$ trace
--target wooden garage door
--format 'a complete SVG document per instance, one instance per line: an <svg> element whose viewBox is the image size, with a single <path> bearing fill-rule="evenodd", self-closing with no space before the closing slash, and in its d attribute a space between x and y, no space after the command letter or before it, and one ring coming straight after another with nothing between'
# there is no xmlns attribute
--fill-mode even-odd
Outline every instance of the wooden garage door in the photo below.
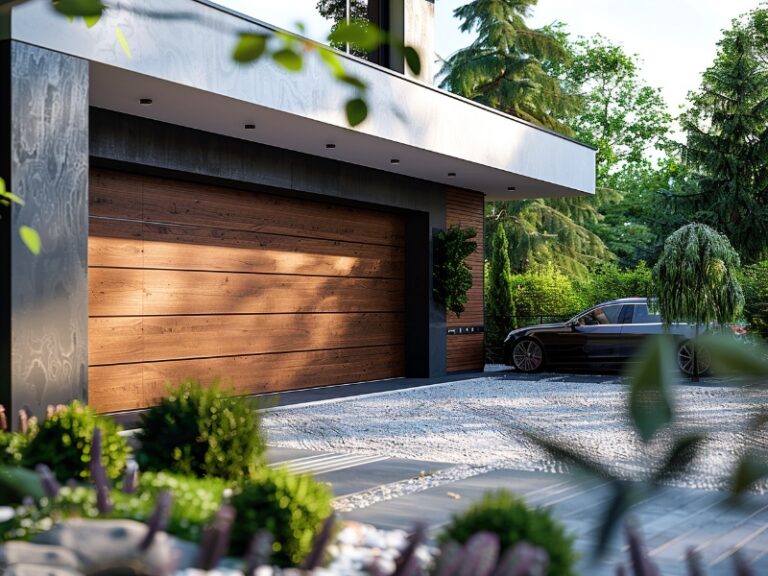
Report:
<svg viewBox="0 0 768 576"><path fill-rule="evenodd" d="M404 374L404 223L400 216L378 211L97 169L90 174L89 291L89 403L101 412L134 409L155 405L169 384L191 376L208 383L216 377L233 386L238 393L248 394L400 376Z"/></svg>

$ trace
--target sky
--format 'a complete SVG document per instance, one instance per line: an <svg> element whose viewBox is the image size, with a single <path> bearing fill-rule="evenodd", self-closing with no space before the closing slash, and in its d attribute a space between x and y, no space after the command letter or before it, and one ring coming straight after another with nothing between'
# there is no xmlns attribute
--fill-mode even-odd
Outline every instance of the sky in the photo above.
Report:
<svg viewBox="0 0 768 576"><path fill-rule="evenodd" d="M620 44L631 54L637 54L642 62L642 77L651 85L661 88L671 113L676 115L685 101L687 92L698 87L701 73L709 66L714 58L722 29L729 26L731 19L757 6L759 0L539 0L529 21L529 26L538 27L559 21L565 23L572 36L589 36L599 33ZM218 0L218 3L282 27L293 29L293 23L300 19L307 27L307 35L320 40L327 32L328 26L314 11L316 0ZM473 38L458 31L459 21L452 17L453 10L468 0L436 0L435 40L437 53L444 57L469 44Z"/></svg>

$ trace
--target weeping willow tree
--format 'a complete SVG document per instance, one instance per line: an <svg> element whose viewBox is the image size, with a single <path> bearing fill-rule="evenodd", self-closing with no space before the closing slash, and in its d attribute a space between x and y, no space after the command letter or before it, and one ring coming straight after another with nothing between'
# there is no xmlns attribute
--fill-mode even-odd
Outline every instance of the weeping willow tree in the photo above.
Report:
<svg viewBox="0 0 768 576"><path fill-rule="evenodd" d="M512 272L521 273L550 263L569 276L576 278L584 278L599 265L616 259L599 237L586 228L584 224L602 218L593 203L579 199L538 199L488 203L486 207L486 241L490 238L499 227L504 227L509 243L509 255ZM491 247L487 246L487 253L491 253Z"/></svg>
<svg viewBox="0 0 768 576"><path fill-rule="evenodd" d="M744 305L742 289L735 275L740 265L740 259L727 237L703 224L694 223L681 227L667 238L660 258L653 270L654 286L662 319L666 325L678 322L687 322L695 325L697 338L701 326L713 324L721 325L734 321ZM700 363L694 339L692 350L692 364L694 380L698 380Z"/></svg>
<svg viewBox="0 0 768 576"><path fill-rule="evenodd" d="M537 0L474 0L454 10L454 15L463 21L460 28L463 32L477 32L476 40L469 46L454 53L444 64L440 72L442 77L441 87L470 99L531 122L570 135L574 132L561 120L568 112L577 108L579 103L577 97L563 89L560 79L550 71L553 67L551 63L562 64L568 60L570 54L560 37L550 29L530 29L525 22Z"/></svg>

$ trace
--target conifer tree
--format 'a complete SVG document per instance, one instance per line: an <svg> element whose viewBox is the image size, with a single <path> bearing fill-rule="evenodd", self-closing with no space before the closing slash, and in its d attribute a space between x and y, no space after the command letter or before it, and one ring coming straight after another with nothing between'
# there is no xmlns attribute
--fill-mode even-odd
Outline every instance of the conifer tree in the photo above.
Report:
<svg viewBox="0 0 768 576"><path fill-rule="evenodd" d="M504 225L497 227L491 242L490 264L486 281L486 306L485 329L486 353L490 361L497 361L501 358L503 342L513 323L515 312L515 307L512 299L511 272L509 256L509 247Z"/></svg>
<svg viewBox="0 0 768 576"><path fill-rule="evenodd" d="M692 108L682 119L682 125L688 136L684 158L695 173L694 185L691 191L677 198L678 202L687 207L690 219L708 224L726 235L746 262L756 261L768 255L768 9L759 9L733 22L732 28L724 33L715 62L704 74L701 89L691 96Z"/></svg>

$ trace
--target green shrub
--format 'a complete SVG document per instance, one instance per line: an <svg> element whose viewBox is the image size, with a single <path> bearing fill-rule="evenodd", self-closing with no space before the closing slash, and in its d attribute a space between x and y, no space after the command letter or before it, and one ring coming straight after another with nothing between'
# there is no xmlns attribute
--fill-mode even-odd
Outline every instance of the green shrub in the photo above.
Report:
<svg viewBox="0 0 768 576"><path fill-rule="evenodd" d="M182 539L198 542L205 526L221 506L228 483L220 479L212 478L201 479L193 476L188 477L164 473L147 472L141 475L135 494L126 494L117 489L111 490L112 512L100 516L96 503L96 491L89 486L63 487L55 499L46 501L38 506L18 507L16 519L0 525L0 541L7 539L29 538L35 534L50 529L54 522L67 518L110 518L131 519L143 522L148 521L155 508L157 496L163 491L170 491L173 496L169 519L166 531Z"/></svg>
<svg viewBox="0 0 768 576"><path fill-rule="evenodd" d="M652 277L651 270L644 262L640 262L635 268L622 270L614 264L609 264L599 267L583 287L586 298L586 308L606 301L633 296L644 297L649 296L651 289Z"/></svg>
<svg viewBox="0 0 768 576"><path fill-rule="evenodd" d="M743 313L745 319L748 323L751 331L759 334L768 339L768 259L758 263L744 267L738 277L743 289L745 301Z"/></svg>
<svg viewBox="0 0 768 576"><path fill-rule="evenodd" d="M24 450L33 437L33 433L28 433L0 431L0 466L19 466L22 461L22 455Z"/></svg>
<svg viewBox="0 0 768 576"><path fill-rule="evenodd" d="M523 274L512 275L511 280L513 301L516 311L516 320L515 327L541 322L554 321L570 317L585 307L583 295L574 285L570 278L558 270L552 263L545 266L537 267Z"/></svg>
<svg viewBox="0 0 768 576"><path fill-rule="evenodd" d="M126 440L118 433L123 429L110 418L98 415L94 410L75 401L65 408L48 417L39 427L38 431L24 449L22 455L22 466L33 469L38 463L46 464L61 482L68 479L85 480L90 479L90 454L93 435L96 426L100 427L102 434L102 462L108 476L113 479L118 478L124 468L129 452Z"/></svg>
<svg viewBox="0 0 768 576"><path fill-rule="evenodd" d="M179 474L217 477L238 481L253 475L264 462L265 441L260 422L260 418L252 403L245 399L235 397L224 391L214 382L207 390L194 380L187 380L174 390L156 406L142 416L141 430L137 436L142 445L136 459L142 469L155 471L168 470Z"/></svg>
<svg viewBox="0 0 768 576"><path fill-rule="evenodd" d="M567 535L562 525L551 517L548 510L531 508L521 499L504 490L488 493L481 500L459 515L454 515L450 523L438 537L439 542L444 543L452 540L463 545L474 534L481 531L487 531L497 534L500 540L502 553L520 541L524 541L547 550L550 561L549 573L561 576L574 576L577 557L573 549L573 537Z"/></svg>
<svg viewBox="0 0 768 576"><path fill-rule="evenodd" d="M325 485L317 482L310 475L296 475L282 469L263 468L255 478L233 497L231 503L236 508L237 517L232 536L232 548L235 555L241 554L245 551L253 536L258 530L267 530L274 536L273 561L280 566L298 566L312 548L313 540L320 530L322 523L331 513L331 493Z"/></svg>

